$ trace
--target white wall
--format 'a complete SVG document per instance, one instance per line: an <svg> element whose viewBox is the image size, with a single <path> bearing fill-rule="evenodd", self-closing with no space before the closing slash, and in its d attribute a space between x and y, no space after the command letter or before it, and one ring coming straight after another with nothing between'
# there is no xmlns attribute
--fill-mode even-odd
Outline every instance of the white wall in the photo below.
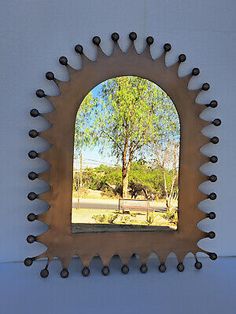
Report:
<svg viewBox="0 0 236 314"><path fill-rule="evenodd" d="M235 15L236 3L232 0L177 0L173 1L163 0L110 1L42 0L1 1L0 20L0 93L1 97L0 112L0 158L1 168L0 199L0 261L5 262L21 261L27 256L35 256L44 249L40 244L28 245L25 241L27 234L39 234L46 228L39 223L28 223L25 218L29 212L43 210L43 205L38 201L31 203L26 196L31 191L41 192L45 186L39 182L29 182L26 175L30 171L42 171L45 165L41 160L28 160L27 153L31 148L40 151L47 147L42 139L30 139L27 134L29 129L34 128L41 130L46 129L46 122L41 118L34 119L29 116L30 108L36 108L45 113L50 107L45 100L40 100L35 97L35 89L42 88L49 94L56 93L56 89L44 77L44 73L50 70L59 78L67 78L63 66L58 64L58 57L65 54L74 66L79 66L79 59L72 48L78 43L83 44L86 55L95 58L95 50L90 40L95 34L102 37L102 46L107 53L111 51L110 34L115 31L119 32L123 49L127 48L128 42L127 38L130 31L137 31L137 49L141 51L146 36L151 35L156 39L152 51L154 57L158 56L164 43L169 42L174 46L167 62L172 63L181 52L187 54L187 60L180 71L187 74L195 65L201 69L201 75L191 81L190 87L198 87L205 81L211 83L211 89L200 96L198 101L204 103L214 99L219 100L219 107L214 110L207 109L203 116L210 120L217 117L223 120L221 128L208 127L204 132L210 136L217 135L221 139L218 145L209 145L203 149L209 155L215 154L220 158L218 163L204 166L204 171L209 174L215 174L219 177L217 183L206 183L201 188L207 192L215 191L218 196L216 201L204 201L200 207L205 210L211 209L217 213L217 220L201 222L202 229L216 231L216 239L202 241L202 246L223 256L231 256L236 254L235 237L236 214L235 207L236 168L235 125L236 112L235 97L236 84L235 75L236 69L235 56L236 48ZM79 280L73 284L75 297L77 284L83 292L83 285L91 285L96 296L101 286L92 280L98 280L96 276L87 282ZM108 279L110 289L116 292L129 283L114 274L114 280ZM38 278L31 282L39 295L48 283L43 283L36 290ZM152 291L149 310L159 309ZM140 281L144 290L148 288L151 278L147 276ZM84 313L100 312L96 306L92 309L83 304ZM131 289L139 280L130 274L129 282ZM162 280L161 284L167 293L171 281ZM35 273L31 269L27 273L29 289L31 280ZM189 284L194 277L189 271L189 277L185 274L185 282ZM122 311L126 313L139 313L137 308ZM92 290L85 290L87 302L94 297L88 295ZM56 306L46 313L61 313ZM160 288L158 283L152 282L153 289ZM53 290L57 284L50 280L50 286ZM21 267L15 269L15 274L22 273ZM112 307L105 307L107 312L112 313ZM130 302L125 298L127 307ZM102 279L102 284L105 288L106 284ZM64 293L60 289L59 296ZM138 298L138 291L134 298ZM209 268L216 267L211 264Z"/></svg>

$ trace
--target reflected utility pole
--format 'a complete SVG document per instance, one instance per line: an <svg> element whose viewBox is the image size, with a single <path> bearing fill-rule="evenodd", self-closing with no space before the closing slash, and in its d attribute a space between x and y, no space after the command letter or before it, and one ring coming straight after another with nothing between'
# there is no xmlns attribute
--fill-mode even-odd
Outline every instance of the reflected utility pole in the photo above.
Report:
<svg viewBox="0 0 236 314"><path fill-rule="evenodd" d="M82 151L80 154L80 164L79 179L79 187L80 189L83 185L83 177L82 170L83 172L82 162L83 164Z"/></svg>

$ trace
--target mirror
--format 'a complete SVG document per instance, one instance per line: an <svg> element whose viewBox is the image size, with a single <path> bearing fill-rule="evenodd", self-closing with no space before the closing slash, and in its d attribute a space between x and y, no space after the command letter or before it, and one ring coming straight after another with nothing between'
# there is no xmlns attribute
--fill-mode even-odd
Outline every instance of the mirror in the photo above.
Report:
<svg viewBox="0 0 236 314"><path fill-rule="evenodd" d="M110 79L97 85L84 99L78 111L75 124L72 205L72 233L88 232L137 231L176 230L178 221L178 187L180 128L178 113L170 97L159 86L148 80L134 76L124 76Z"/></svg>

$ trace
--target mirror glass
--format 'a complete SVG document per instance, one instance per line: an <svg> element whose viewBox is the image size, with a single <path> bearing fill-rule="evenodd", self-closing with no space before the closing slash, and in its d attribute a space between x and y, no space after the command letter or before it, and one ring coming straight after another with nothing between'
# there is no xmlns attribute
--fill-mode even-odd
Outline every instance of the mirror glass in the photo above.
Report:
<svg viewBox="0 0 236 314"><path fill-rule="evenodd" d="M110 79L96 86L84 99L78 111L75 124L73 173L72 212L72 233L89 232L176 230L178 221L178 188L180 129L179 118L175 106L169 96L158 86L149 80L134 76L123 76Z"/></svg>

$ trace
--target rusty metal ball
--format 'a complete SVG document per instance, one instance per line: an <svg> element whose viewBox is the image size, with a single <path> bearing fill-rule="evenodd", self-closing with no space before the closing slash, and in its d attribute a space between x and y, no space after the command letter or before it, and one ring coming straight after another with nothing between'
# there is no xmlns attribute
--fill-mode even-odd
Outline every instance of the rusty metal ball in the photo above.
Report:
<svg viewBox="0 0 236 314"><path fill-rule="evenodd" d="M135 32L131 32L129 35L130 40L133 41L137 39L137 33Z"/></svg>
<svg viewBox="0 0 236 314"><path fill-rule="evenodd" d="M200 72L199 68L193 68L192 73L193 76L196 76L200 74Z"/></svg>
<svg viewBox="0 0 236 314"><path fill-rule="evenodd" d="M111 38L114 42L117 42L119 39L119 34L117 32L113 32L115 33L112 33Z"/></svg>
<svg viewBox="0 0 236 314"><path fill-rule="evenodd" d="M172 48L170 43L166 43L166 45L165 43L163 47L165 52L167 52L171 50L171 48Z"/></svg>
<svg viewBox="0 0 236 314"><path fill-rule="evenodd" d="M37 215L33 214L35 213L30 213L29 215L28 213L27 220L31 222L32 222L36 220L37 219Z"/></svg>
<svg viewBox="0 0 236 314"><path fill-rule="evenodd" d="M68 62L68 60L65 56L61 56L59 59L59 63L65 66L67 66Z"/></svg>
<svg viewBox="0 0 236 314"><path fill-rule="evenodd" d="M36 95L37 97L42 98L46 96L44 91L45 90L40 89L36 90Z"/></svg>
<svg viewBox="0 0 236 314"><path fill-rule="evenodd" d="M182 63L180 62L185 62L186 60L186 55L184 54L180 54L178 58L179 62Z"/></svg>
<svg viewBox="0 0 236 314"><path fill-rule="evenodd" d="M101 38L98 36L94 36L92 40L95 45L99 46L101 42Z"/></svg>
<svg viewBox="0 0 236 314"><path fill-rule="evenodd" d="M76 52L76 53L81 54L83 54L83 46L79 44L77 44L74 48Z"/></svg>
<svg viewBox="0 0 236 314"><path fill-rule="evenodd" d="M45 77L49 80L54 80L55 76L54 78L54 73L52 72L47 72L45 75Z"/></svg>
<svg viewBox="0 0 236 314"><path fill-rule="evenodd" d="M153 44L154 42L154 38L152 36L148 36L146 39L146 42L149 46Z"/></svg>

